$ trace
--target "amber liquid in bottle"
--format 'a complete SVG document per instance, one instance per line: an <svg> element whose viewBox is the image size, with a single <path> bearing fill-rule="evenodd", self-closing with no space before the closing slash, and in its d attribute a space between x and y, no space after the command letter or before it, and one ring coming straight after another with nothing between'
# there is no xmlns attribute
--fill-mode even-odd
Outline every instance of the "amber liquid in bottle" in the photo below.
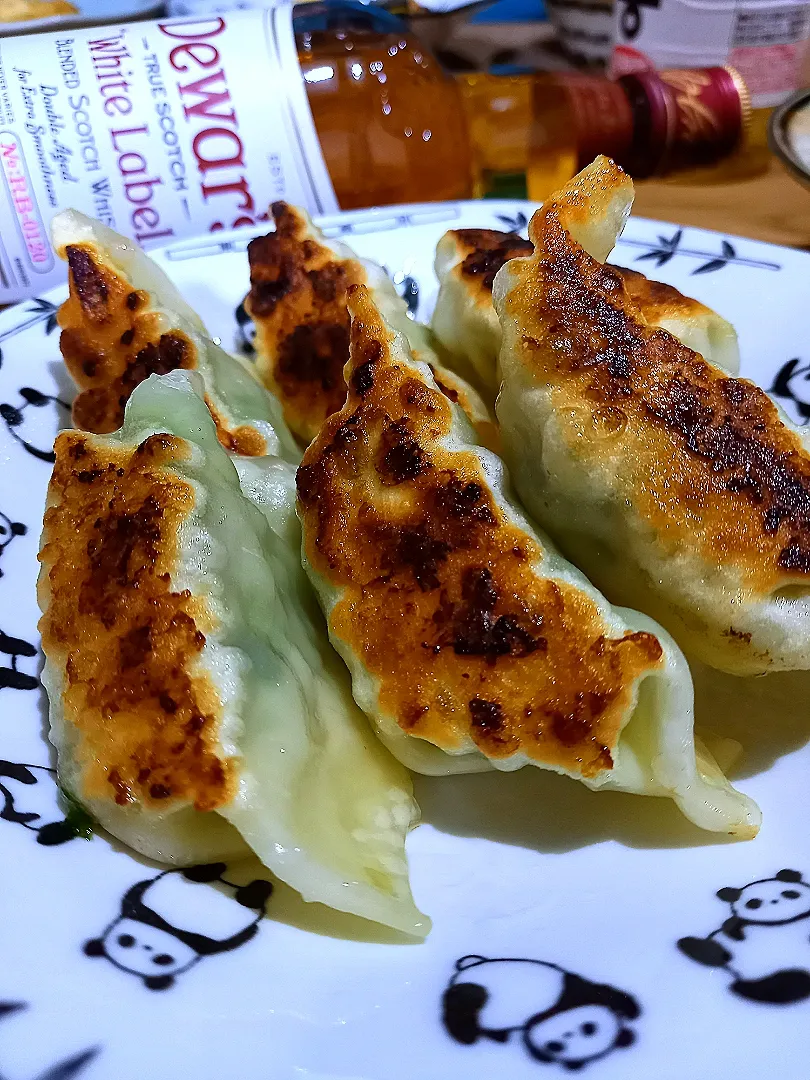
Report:
<svg viewBox="0 0 810 1080"><path fill-rule="evenodd" d="M457 76L476 166L477 194L486 196L543 198L566 182L576 172L577 148L573 143L562 102L554 103L553 92L542 96L538 103L538 75L497 76L476 73Z"/></svg>
<svg viewBox="0 0 810 1080"><path fill-rule="evenodd" d="M528 74L504 77L485 74L466 74L457 76L478 168L480 194L525 197L540 203L577 173L580 152L568 97L554 77L541 74Z"/></svg>
<svg viewBox="0 0 810 1080"><path fill-rule="evenodd" d="M293 16L298 55L314 123L338 201L342 209L403 202L464 199L475 193L474 169L459 88L400 21L386 12L351 2L298 5Z"/></svg>
<svg viewBox="0 0 810 1080"><path fill-rule="evenodd" d="M297 5L293 22L298 56L317 134L340 207L345 209L394 203L460 199L475 196L527 197L540 202L572 178L584 160L603 152L620 158L622 132L634 133L633 111L616 83L577 87L573 106L570 85L581 77L538 73L508 77L483 74L448 75L402 21L379 7L367 7L353 0ZM672 183L712 183L762 170L766 157L763 116L755 116L744 145L720 162L695 169L679 164ZM584 131L592 128L601 135L580 146Z"/></svg>

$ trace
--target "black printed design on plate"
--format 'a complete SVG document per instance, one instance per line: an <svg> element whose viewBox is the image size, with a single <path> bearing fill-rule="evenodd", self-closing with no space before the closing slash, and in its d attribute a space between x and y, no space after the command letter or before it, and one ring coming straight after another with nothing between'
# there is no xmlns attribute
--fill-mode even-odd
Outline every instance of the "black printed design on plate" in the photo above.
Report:
<svg viewBox="0 0 810 1080"><path fill-rule="evenodd" d="M26 313L32 316L33 321L44 323L44 333L49 336L58 328L58 318L59 305L42 298L37 298L32 301L32 306L25 309Z"/></svg>
<svg viewBox="0 0 810 1080"><path fill-rule="evenodd" d="M419 297L419 285L417 279L411 275L403 275L397 274L394 278L394 283L400 296L405 302L407 306L407 310L410 315L415 315L418 307Z"/></svg>
<svg viewBox="0 0 810 1080"><path fill-rule="evenodd" d="M35 1080L73 1080L81 1074L85 1068L99 1053L99 1047L92 1047L55 1063L37 1076ZM0 1002L0 1019L6 1018L27 1008L26 1004L22 1002ZM11 1080L4 1070L0 1075L0 1080Z"/></svg>
<svg viewBox="0 0 810 1080"><path fill-rule="evenodd" d="M39 679L34 675L18 669L19 657L32 658L38 657L36 647L24 640L6 634L0 629L0 654L10 658L4 662L0 658L0 690L7 688L22 690L36 690L39 686Z"/></svg>
<svg viewBox="0 0 810 1080"><path fill-rule="evenodd" d="M13 309L8 313L18 312L22 314L23 318L13 326L6 330L0 332L0 344L24 332L39 323L44 323L45 334L50 335L57 327L58 305L41 298L32 300L30 307Z"/></svg>
<svg viewBox="0 0 810 1080"><path fill-rule="evenodd" d="M528 219L526 214L521 211L516 211L514 215L498 214L494 216L506 227L507 231L520 233L526 229L528 224Z"/></svg>
<svg viewBox="0 0 810 1080"><path fill-rule="evenodd" d="M795 357L785 363L778 372L770 389L770 393L777 397L792 401L803 423L810 423L810 363L802 365L800 357Z"/></svg>
<svg viewBox="0 0 810 1080"><path fill-rule="evenodd" d="M510 958L488 959L475 954L457 960L456 969L443 996L443 1023L449 1035L459 1043L470 1045L483 1038L504 1044L517 1035L532 1059L545 1064L558 1064L568 1070L577 1070L635 1042L635 1033L627 1024L640 1016L641 1008L633 996L610 985L597 984L546 961Z"/></svg>
<svg viewBox="0 0 810 1080"><path fill-rule="evenodd" d="M244 307L244 302L240 302L233 313L237 327L236 337L238 350L246 356L254 356L256 351L255 345L256 327L254 322Z"/></svg>
<svg viewBox="0 0 810 1080"><path fill-rule="evenodd" d="M666 264L676 255L703 260L700 265L691 271L691 276L715 272L731 264L746 266L751 268L780 271L781 265L773 262L738 256L735 246L726 239L721 240L721 249L719 253L708 252L704 250L682 247L683 230L679 229L669 237L658 235L657 243L623 236L619 237L618 244L646 249L645 253L637 257L636 261L653 260L657 269Z"/></svg>
<svg viewBox="0 0 810 1080"><path fill-rule="evenodd" d="M259 879L242 886L229 882L222 876L227 867L223 862L178 870L170 870L133 885L122 899L120 913L106 929L102 937L88 940L83 950L89 957L104 957L120 970L139 976L150 990L163 990L172 986L177 976L186 972L203 958L239 948L255 936L273 887L269 881ZM231 896L203 885L219 881L234 890Z"/></svg>
<svg viewBox="0 0 810 1080"><path fill-rule="evenodd" d="M47 767L0 760L0 798L2 805L0 820L15 823L34 833L39 844L46 846L56 846L81 836L87 838L91 835L91 820L78 804L71 803L66 813L62 811L55 771Z"/></svg>
<svg viewBox="0 0 810 1080"><path fill-rule="evenodd" d="M6 549L16 537L22 536L27 533L27 526L22 523L13 520L0 509L0 556L2 556ZM3 571L0 567L0 579L3 575Z"/></svg>
<svg viewBox="0 0 810 1080"><path fill-rule="evenodd" d="M730 905L730 913L719 927L705 937L683 937L676 943L682 953L703 966L725 969L733 979L729 987L734 994L752 1001L776 1005L792 1004L810 997L810 886L798 871L784 868L773 877L752 882L742 887L724 887L717 892L717 897Z"/></svg>
<svg viewBox="0 0 810 1080"><path fill-rule="evenodd" d="M771 261L740 256L732 242L724 238L720 242L720 252L714 252L682 246L683 229L678 229L670 236L658 235L655 240L645 240L624 236L619 237L618 244L644 249L644 253L638 256L636 261L653 260L656 267L661 267L677 255L687 258L701 260L700 264L691 271L691 276L715 272L731 264L772 271L781 271L781 265ZM518 210L514 215L500 214L494 215L510 232L523 233L529 223L526 214Z"/></svg>
<svg viewBox="0 0 810 1080"><path fill-rule="evenodd" d="M408 315L415 317L419 301L419 285L416 278L401 271L392 272L384 263L382 268L391 280L400 298L406 302Z"/></svg>
<svg viewBox="0 0 810 1080"><path fill-rule="evenodd" d="M69 411L69 405L57 397L49 395L30 387L22 387L18 392L23 401L18 405L0 402L0 414L11 436L22 445L28 453L41 460L51 463L55 462L55 456L53 452L53 436L49 438L46 446L41 445L45 440L41 433L33 434L28 429L28 422L31 417L28 409L54 408Z"/></svg>

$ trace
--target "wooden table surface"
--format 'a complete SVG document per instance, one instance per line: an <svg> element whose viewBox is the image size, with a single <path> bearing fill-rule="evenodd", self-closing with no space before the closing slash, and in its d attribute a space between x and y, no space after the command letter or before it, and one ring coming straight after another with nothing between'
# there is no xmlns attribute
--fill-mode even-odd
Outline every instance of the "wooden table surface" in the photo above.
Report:
<svg viewBox="0 0 810 1080"><path fill-rule="evenodd" d="M705 184L686 183L675 178L671 181L655 180L637 182L634 212L640 215L810 250L810 190L792 178L776 159L772 158L768 171L760 176L731 183Z"/></svg>

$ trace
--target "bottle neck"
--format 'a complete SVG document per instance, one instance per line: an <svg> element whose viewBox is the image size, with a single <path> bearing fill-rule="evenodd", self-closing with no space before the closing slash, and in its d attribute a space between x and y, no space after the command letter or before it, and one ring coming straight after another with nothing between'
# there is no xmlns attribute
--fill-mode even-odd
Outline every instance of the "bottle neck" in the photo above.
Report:
<svg viewBox="0 0 810 1080"><path fill-rule="evenodd" d="M626 95L618 84L596 76L566 73L501 76L482 74L461 74L457 76L479 183L479 193L488 196L543 198L601 152L620 160L631 144L633 119Z"/></svg>
<svg viewBox="0 0 810 1080"><path fill-rule="evenodd" d="M712 163L730 154L740 144L750 114L744 84L734 69L718 68L645 72L612 81L599 76L576 73L532 74L508 77L476 74L456 75L479 178L479 194L522 196L543 200L600 153L612 157L638 179Z"/></svg>

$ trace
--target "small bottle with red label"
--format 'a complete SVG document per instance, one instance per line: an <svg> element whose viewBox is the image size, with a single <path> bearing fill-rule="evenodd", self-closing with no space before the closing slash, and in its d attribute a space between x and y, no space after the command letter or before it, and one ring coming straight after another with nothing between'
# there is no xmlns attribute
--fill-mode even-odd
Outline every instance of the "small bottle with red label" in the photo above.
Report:
<svg viewBox="0 0 810 1080"><path fill-rule="evenodd" d="M745 82L749 92L752 112L745 144L735 156L708 173L698 175L682 174L679 179L721 182L753 175L766 170L770 160L767 145L767 126L771 111L810 80L810 0L616 0L614 12L614 47L609 70L614 77L672 68L700 68L724 64L733 67Z"/></svg>
<svg viewBox="0 0 810 1080"><path fill-rule="evenodd" d="M696 168L704 170L731 155L743 145L750 118L750 99L743 79L732 67L717 66L708 68L643 71L611 80L599 76L569 73L524 75L507 78L479 75L459 77L476 159L484 185L490 193L517 194L509 179L519 182L524 175L528 197L540 202L599 154L608 154L636 178L665 175Z"/></svg>

